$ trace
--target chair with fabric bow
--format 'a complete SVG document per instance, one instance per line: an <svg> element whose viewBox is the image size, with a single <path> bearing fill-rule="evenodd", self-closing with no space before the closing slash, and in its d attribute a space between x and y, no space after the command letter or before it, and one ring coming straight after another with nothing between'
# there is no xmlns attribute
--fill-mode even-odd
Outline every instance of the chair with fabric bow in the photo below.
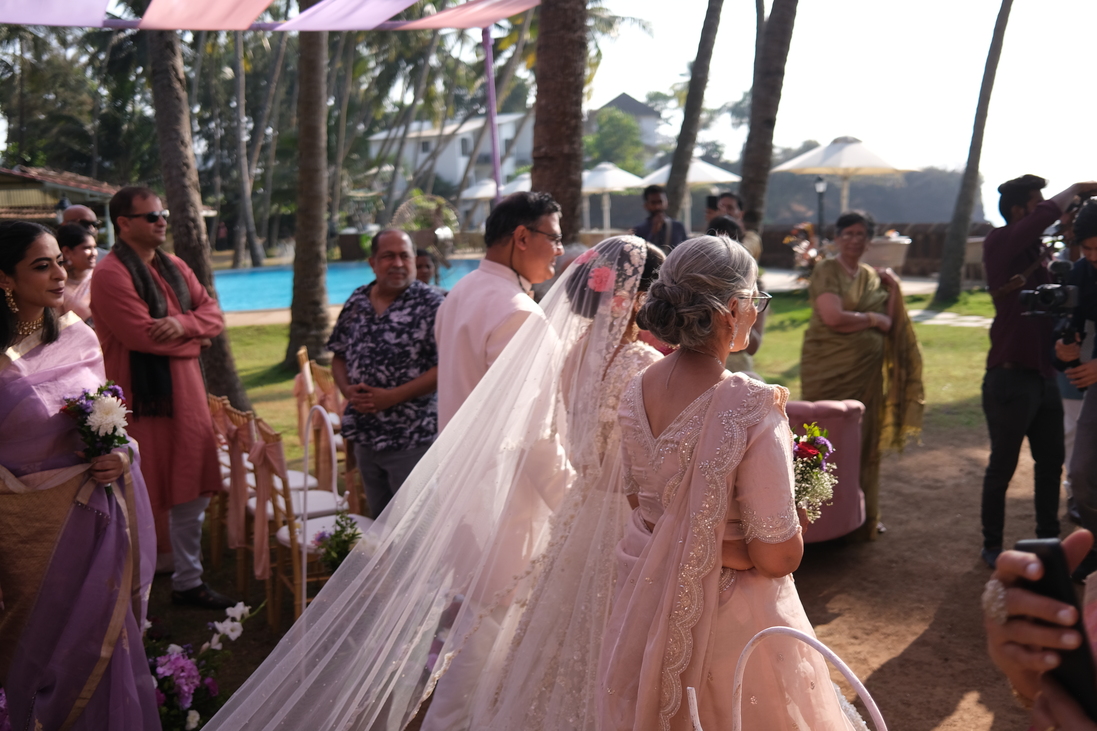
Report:
<svg viewBox="0 0 1097 731"><path fill-rule="evenodd" d="M309 537L325 531L330 533L335 528L336 510L345 508L344 501L336 494L321 490L309 490L306 494L290 490L286 473L282 436L260 419L256 422L261 440L252 453L258 480L257 497L268 500L273 513L271 526L274 537L274 575L268 585L273 585L273 592L268 591L268 621L275 630L279 626L284 590L288 587L294 596L294 618L298 618L307 599L308 585L321 586L330 576L321 563L322 550ZM256 576L262 571L270 577L270 564L260 566L258 557L262 554L269 557L266 535L261 542L256 533ZM351 516L363 534L372 521L362 516ZM325 495L335 500L329 513ZM307 542L302 560L302 540Z"/></svg>

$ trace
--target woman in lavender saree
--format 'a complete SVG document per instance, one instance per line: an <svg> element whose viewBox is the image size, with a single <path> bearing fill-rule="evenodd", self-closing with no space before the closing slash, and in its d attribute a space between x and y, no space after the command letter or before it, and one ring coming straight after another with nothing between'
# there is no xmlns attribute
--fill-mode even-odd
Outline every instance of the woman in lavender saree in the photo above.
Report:
<svg viewBox="0 0 1097 731"><path fill-rule="evenodd" d="M130 466L126 450L85 460L75 421L60 413L65 398L98 388L106 380L96 335L72 312L58 318L52 310L62 304L65 276L58 245L49 231L35 224L16 222L0 225L0 374L0 676L12 729L158 729L160 724L152 679L142 645L142 627L153 570L154 539L148 497L136 462Z"/></svg>

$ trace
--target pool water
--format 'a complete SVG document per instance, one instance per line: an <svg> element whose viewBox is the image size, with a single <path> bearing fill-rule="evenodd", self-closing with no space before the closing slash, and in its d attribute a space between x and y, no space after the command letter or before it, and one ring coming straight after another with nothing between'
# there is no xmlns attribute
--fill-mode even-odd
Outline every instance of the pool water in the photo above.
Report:
<svg viewBox="0 0 1097 731"><path fill-rule="evenodd" d="M291 307L293 272L292 267L261 267L250 269L214 271L214 279L222 311L229 312L287 308ZM328 299L330 304L343 304L356 288L375 280L374 274L368 263L364 262L328 263L327 280ZM447 290L452 288L459 279L479 266L479 259L452 259L450 268L441 267L441 286Z"/></svg>

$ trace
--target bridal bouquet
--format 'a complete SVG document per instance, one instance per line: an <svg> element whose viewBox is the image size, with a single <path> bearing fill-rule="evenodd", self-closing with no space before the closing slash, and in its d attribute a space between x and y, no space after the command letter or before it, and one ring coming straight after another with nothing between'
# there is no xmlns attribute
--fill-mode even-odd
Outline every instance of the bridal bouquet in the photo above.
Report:
<svg viewBox="0 0 1097 731"><path fill-rule="evenodd" d="M793 463L795 483L795 500L797 508L803 510L809 522L813 522L821 516L821 505L828 503L833 498L833 488L838 483L833 473L836 465L827 462L827 458L835 451L828 439L828 431L819 427L814 421L811 425L804 424L805 435L792 434L793 448Z"/></svg>
<svg viewBox="0 0 1097 731"><path fill-rule="evenodd" d="M60 412L76 420L85 447L84 454L89 459L109 453L115 448L128 445L128 438L125 429L128 424L125 414L130 413L125 404L123 390L112 381L108 381L93 392L86 389L78 396L64 399L65 404ZM111 491L110 487L106 486L108 495Z"/></svg>
<svg viewBox="0 0 1097 731"><path fill-rule="evenodd" d="M191 731L202 727L216 712L226 699L220 693L216 677L219 666L229 653L223 649L222 637L235 641L243 633L243 622L257 613L241 602L226 610L226 620L209 623L215 634L195 652L192 645L166 644L146 639L146 652L149 666L156 683L155 694L163 729L167 731Z"/></svg>

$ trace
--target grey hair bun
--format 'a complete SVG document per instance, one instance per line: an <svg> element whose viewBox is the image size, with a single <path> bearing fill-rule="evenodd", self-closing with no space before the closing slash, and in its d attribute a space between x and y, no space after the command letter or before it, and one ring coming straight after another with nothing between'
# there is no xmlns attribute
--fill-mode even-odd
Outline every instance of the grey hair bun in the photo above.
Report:
<svg viewBox="0 0 1097 731"><path fill-rule="evenodd" d="M694 348L704 346L714 335L714 314L728 312L728 302L737 294L753 288L757 277L757 265L747 250L737 242L721 237L703 236L688 240L674 248L661 268L637 317L637 324L668 344Z"/></svg>

